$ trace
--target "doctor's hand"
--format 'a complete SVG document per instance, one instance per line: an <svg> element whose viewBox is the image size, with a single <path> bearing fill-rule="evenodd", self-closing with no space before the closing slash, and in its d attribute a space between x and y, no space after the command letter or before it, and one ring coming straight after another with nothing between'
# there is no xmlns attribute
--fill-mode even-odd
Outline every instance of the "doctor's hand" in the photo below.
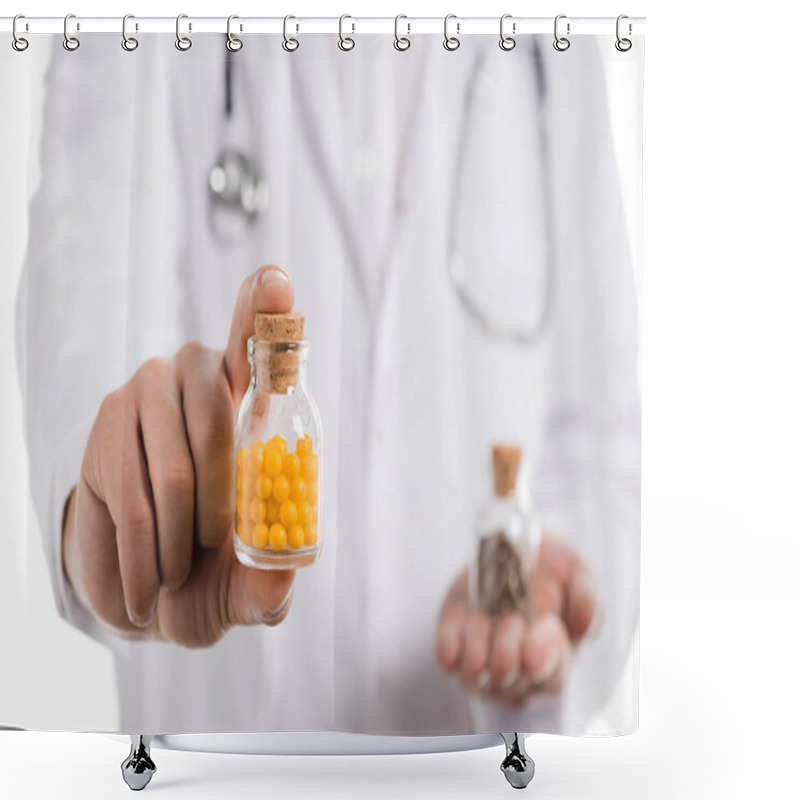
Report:
<svg viewBox="0 0 800 800"><path fill-rule="evenodd" d="M293 287L287 274L276 267L263 267L243 282L236 303L227 349L223 353L193 342L183 346L174 357L147 360L126 384L103 400L85 448L80 477L66 505L62 537L63 562L66 575L81 600L102 621L124 637L175 642L188 647L212 646L233 625L278 624L289 611L294 579L294 571L264 571L243 566L235 556L232 543L234 504L234 414L247 388L250 376L245 343L253 332L255 311L288 312L293 306Z"/></svg>
<svg viewBox="0 0 800 800"><path fill-rule="evenodd" d="M542 539L537 565L530 576L529 589L535 611L535 617L528 623L520 613L510 613L495 619L470 605L467 569L463 570L450 588L440 613L437 636L437 659L444 672L457 674L466 688L487 698L512 706L520 706L532 695L559 692L567 680L572 654L598 614L593 575L569 545L545 533Z"/></svg>

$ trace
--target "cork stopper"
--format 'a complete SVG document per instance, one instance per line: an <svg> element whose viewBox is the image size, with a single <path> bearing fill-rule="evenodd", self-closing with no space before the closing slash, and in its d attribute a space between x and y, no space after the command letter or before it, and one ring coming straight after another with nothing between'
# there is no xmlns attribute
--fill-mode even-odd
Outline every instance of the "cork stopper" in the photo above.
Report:
<svg viewBox="0 0 800 800"><path fill-rule="evenodd" d="M522 448L516 445L496 444L492 448L492 458L495 492L498 497L508 497L514 494L516 486L517 477L522 455Z"/></svg>
<svg viewBox="0 0 800 800"><path fill-rule="evenodd" d="M254 329L256 339L264 341L277 342L283 342L298 341L302 339L304 327L304 315L298 312L280 313L256 312Z"/></svg>
<svg viewBox="0 0 800 800"><path fill-rule="evenodd" d="M256 312L254 326L255 338L260 341L266 341L277 345L270 354L268 366L268 391L274 394L285 394L297 384L299 365L299 352L290 344L302 340L304 325L304 315L298 312L280 313ZM287 345L283 349L280 345Z"/></svg>

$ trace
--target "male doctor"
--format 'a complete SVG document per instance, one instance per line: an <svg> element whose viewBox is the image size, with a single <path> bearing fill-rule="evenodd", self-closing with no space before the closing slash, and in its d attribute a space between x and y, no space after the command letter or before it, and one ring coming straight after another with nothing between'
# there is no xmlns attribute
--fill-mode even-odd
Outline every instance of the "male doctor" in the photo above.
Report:
<svg viewBox="0 0 800 800"><path fill-rule="evenodd" d="M602 66L593 51L572 62L522 39L511 58L491 42L472 41L456 56L421 38L408 53L395 53L382 37L363 37L345 58L326 36L307 40L291 58L266 38L249 41L234 63L233 115L224 115L224 57L216 44L197 41L188 54L155 45L145 59L124 52L113 36L83 41L79 57L57 49L48 79L41 186L31 209L31 237L18 306L18 351L26 403L32 482L59 611L63 617L114 650L123 730L127 732L334 730L417 735L507 730L621 730L634 724L623 710L605 706L632 645L638 611L639 410L636 374L636 309L602 85ZM285 311L302 309L311 346L310 386L321 408L325 435L324 546L320 563L294 574L256 571L239 564L232 550L234 414L250 379L245 348L256 310ZM503 437L523 441L531 468L528 485L546 530L532 586L540 613L531 624L514 615L494 621L469 608L466 566L476 551L472 528L476 509L491 486L486 467L489 443ZM502 281L502 265L525 257L511 294L548 297L546 333L528 349L493 338L463 309L447 273L455 225L476 291L493 291ZM269 181L267 211L236 240L221 235L206 183L222 144L252 153ZM480 191L456 198L456 146L466 125L485 158L515 163L498 187L489 168L470 175ZM553 268L555 291L544 289Z"/></svg>

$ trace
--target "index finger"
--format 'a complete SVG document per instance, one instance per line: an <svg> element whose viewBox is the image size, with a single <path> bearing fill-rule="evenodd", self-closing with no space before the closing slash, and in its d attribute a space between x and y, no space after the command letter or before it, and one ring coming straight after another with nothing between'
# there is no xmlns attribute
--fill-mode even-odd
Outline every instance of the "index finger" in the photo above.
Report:
<svg viewBox="0 0 800 800"><path fill-rule="evenodd" d="M247 358L247 340L254 332L254 322L256 311L262 311L276 313L286 313L292 310L294 299L294 289L288 274L278 266L267 264L245 279L240 288L234 310L229 338L224 357L224 363L235 407L237 409L249 383L250 370Z"/></svg>

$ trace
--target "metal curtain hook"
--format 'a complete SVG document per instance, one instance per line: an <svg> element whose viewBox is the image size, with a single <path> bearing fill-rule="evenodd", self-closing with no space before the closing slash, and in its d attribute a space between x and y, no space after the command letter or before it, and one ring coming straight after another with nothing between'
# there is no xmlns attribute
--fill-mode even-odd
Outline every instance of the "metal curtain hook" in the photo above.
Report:
<svg viewBox="0 0 800 800"><path fill-rule="evenodd" d="M355 40L351 37L345 37L343 34L343 24L345 19L352 19L351 15L345 14L339 18L339 39L338 46L343 51L349 51L353 49L355 45ZM352 32L355 33L355 23L352 23Z"/></svg>
<svg viewBox="0 0 800 800"><path fill-rule="evenodd" d="M499 45L502 50L507 51L513 50L516 45L516 41L513 37L506 34L504 30L506 19L512 19L512 14L503 14L500 20L500 40ZM516 33L516 24L512 21L512 33Z"/></svg>
<svg viewBox="0 0 800 800"><path fill-rule="evenodd" d="M297 18L292 15L288 15L284 18L283 27L283 41L282 46L285 51L290 52L296 51L299 47L299 42L297 38L291 37L288 36L288 24L289 20L294 20ZM299 25L296 25L296 31L299 31Z"/></svg>
<svg viewBox="0 0 800 800"><path fill-rule="evenodd" d="M227 38L226 47L231 52L237 52L243 48L243 41L232 34L231 24L234 19L239 19L238 15L232 15L228 17L227 24Z"/></svg>
<svg viewBox="0 0 800 800"><path fill-rule="evenodd" d="M456 36L449 36L449 21L458 17L454 14L448 14L444 20L444 38L443 47L449 51L454 51L458 49L460 45L460 40L456 37L460 32L460 22L456 22Z"/></svg>
<svg viewBox="0 0 800 800"><path fill-rule="evenodd" d="M17 24L19 19L25 19L25 15L18 14L13 18L12 31L12 46L15 51L22 52L28 48L29 44L27 39L18 35L17 30Z"/></svg>
<svg viewBox="0 0 800 800"><path fill-rule="evenodd" d="M192 47L192 40L187 36L182 36L180 29L180 23L182 19L188 18L188 14L179 14L176 19L176 40L175 45L178 50L182 51L186 51ZM191 32L191 22L189 25L189 29Z"/></svg>
<svg viewBox="0 0 800 800"><path fill-rule="evenodd" d="M68 32L68 23L70 19L74 19L76 15L70 13L65 16L64 21L64 37L63 46L65 50L72 51L77 50L80 45L80 42L77 37L70 36Z"/></svg>
<svg viewBox="0 0 800 800"><path fill-rule="evenodd" d="M621 21L624 19L629 19L627 15L620 15L616 21L616 39L615 46L618 51L622 52L626 52L630 50L632 46L632 41L628 38L622 38L620 33L621 25ZM628 34L632 34L632 27L630 23L628 25Z"/></svg>
<svg viewBox="0 0 800 800"><path fill-rule="evenodd" d="M401 37L399 34L399 22L402 18L407 20L407 15L401 14L395 18L394 32L395 36L394 46L396 50L401 51L408 50L411 45L410 39L406 37ZM410 34L410 23L407 22L407 33Z"/></svg>
<svg viewBox="0 0 800 800"><path fill-rule="evenodd" d="M564 14L560 14L555 17L554 26L554 40L553 44L554 48L560 52L566 51L570 46L570 41L565 37L559 35L559 20L568 18ZM566 31L568 36L570 33L570 29L571 27L569 22L567 22Z"/></svg>
<svg viewBox="0 0 800 800"><path fill-rule="evenodd" d="M127 20L136 18L132 14L128 14L123 17L122 26L122 41L121 46L127 51L131 52L137 49L139 44L138 40L136 38L128 36L127 31ZM138 23L135 28L138 32Z"/></svg>

